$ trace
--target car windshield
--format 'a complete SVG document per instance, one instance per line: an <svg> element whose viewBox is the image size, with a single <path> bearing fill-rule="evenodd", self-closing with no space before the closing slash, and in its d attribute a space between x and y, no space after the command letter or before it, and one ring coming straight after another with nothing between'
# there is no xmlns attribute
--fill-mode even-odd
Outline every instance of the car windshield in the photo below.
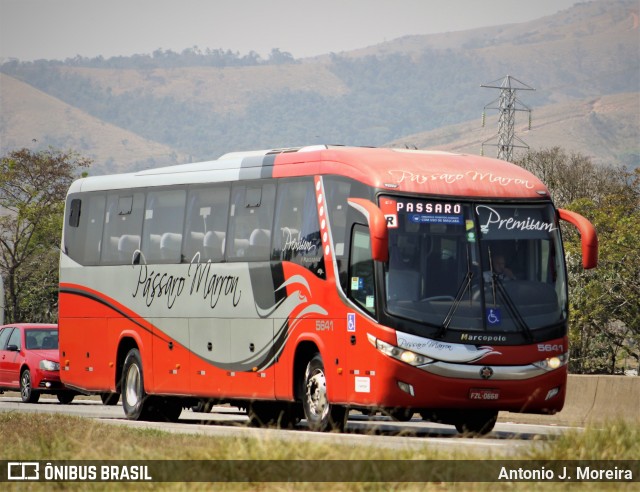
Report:
<svg viewBox="0 0 640 492"><path fill-rule="evenodd" d="M380 205L387 219L389 234L389 260L385 268L386 311L391 315L408 319L436 327L442 331L451 330L506 332L520 331L528 335L534 330L555 325L566 319L566 287L558 226L552 204L530 205L511 205L411 199L385 196L381 198Z"/></svg>
<svg viewBox="0 0 640 492"><path fill-rule="evenodd" d="M31 350L37 350L42 349L47 350L58 349L58 329L27 329L25 332L26 349Z"/></svg>

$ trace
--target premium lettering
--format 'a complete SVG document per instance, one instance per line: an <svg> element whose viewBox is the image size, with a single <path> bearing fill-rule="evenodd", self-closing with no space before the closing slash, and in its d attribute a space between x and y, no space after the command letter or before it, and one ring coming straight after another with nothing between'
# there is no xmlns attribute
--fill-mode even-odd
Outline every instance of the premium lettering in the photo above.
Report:
<svg viewBox="0 0 640 492"><path fill-rule="evenodd" d="M506 219L502 219L499 212L490 207L483 205L476 206L476 212L479 216L482 210L488 210L489 214L485 223L480 225L482 233L488 233L491 228L509 230L532 231L544 231L551 232L557 229L554 223L545 222L529 217L522 219L517 219L510 217Z"/></svg>

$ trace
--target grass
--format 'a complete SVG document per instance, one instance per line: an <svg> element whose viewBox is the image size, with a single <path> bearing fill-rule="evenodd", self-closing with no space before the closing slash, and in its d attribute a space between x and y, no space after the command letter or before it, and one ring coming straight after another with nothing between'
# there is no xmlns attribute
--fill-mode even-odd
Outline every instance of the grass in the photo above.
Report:
<svg viewBox="0 0 640 492"><path fill-rule="evenodd" d="M340 477L344 460L357 460L358 466L350 465L355 477L374 480L376 473L374 460L396 460L392 466L406 467L409 460L417 466L424 460L478 460L474 466L481 465L485 460L503 458L466 452L442 451L434 445L417 450L394 450L377 447L351 446L313 442L283 442L280 438L262 437L219 437L186 435L107 424L80 417L12 412L0 412L1 459L14 461L105 460L162 460L170 468L176 460L269 460L267 464L273 468L292 465L284 461L280 464L271 460L305 460L307 466L317 466L319 461L330 476ZM531 460L637 460L640 455L640 423L632 424L615 421L602 426L567 432L539 446L532 447L510 459ZM480 483L378 483L374 482L312 483L259 482L249 483L218 482L214 490L315 490L492 490L536 490L616 490L637 488L637 483ZM179 490L212 490L210 483L76 483L66 482L29 484L12 482L4 490L48 490L56 487L60 490ZM227 465L257 467L260 463L244 462ZM328 466L320 460L337 460Z"/></svg>
<svg viewBox="0 0 640 492"><path fill-rule="evenodd" d="M634 424L623 421L611 421L598 427L590 426L585 431L573 430L562 434L547 446L540 450L533 450L528 455L529 459L570 460L638 460L640 456L640 420Z"/></svg>

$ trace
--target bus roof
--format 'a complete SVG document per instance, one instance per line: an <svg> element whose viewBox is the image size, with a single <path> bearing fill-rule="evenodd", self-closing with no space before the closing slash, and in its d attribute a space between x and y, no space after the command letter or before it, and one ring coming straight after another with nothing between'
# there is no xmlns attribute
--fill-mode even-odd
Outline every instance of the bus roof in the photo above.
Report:
<svg viewBox="0 0 640 492"><path fill-rule="evenodd" d="M339 175L352 178L371 186L393 192L404 192L436 195L493 198L549 198L549 192L545 185L532 174L520 167L505 161L472 155L433 151L381 148L321 146L230 153L222 156L217 160L178 165L124 174L83 178L74 183L69 192L91 191L186 184L211 183L253 179L321 175Z"/></svg>

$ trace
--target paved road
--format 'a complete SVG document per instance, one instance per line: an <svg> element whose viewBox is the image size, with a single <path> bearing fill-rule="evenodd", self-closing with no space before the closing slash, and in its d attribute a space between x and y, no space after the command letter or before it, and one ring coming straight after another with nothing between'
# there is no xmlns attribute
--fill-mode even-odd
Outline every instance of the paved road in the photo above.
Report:
<svg viewBox="0 0 640 492"><path fill-rule="evenodd" d="M408 422L395 422L386 417L367 417L356 412L350 414L346 432L342 434L309 432L303 422L294 430L264 429L249 427L246 415L233 406L216 406L211 413L206 414L183 410L178 423L144 422L130 421L125 418L121 405L105 406L96 398L76 398L72 404L62 405L53 397L43 395L38 404L23 404L15 393L6 393L0 397L0 411L40 412L57 413L92 418L111 425L122 425L141 428L152 428L169 432L217 436L241 436L277 439L287 441L307 441L339 443L349 445L385 447L392 449L415 449L436 447L443 450L453 450L485 452L500 456L510 456L535 446L542 446L544 442L565 431L571 427L521 424L498 422L492 432L485 437L473 439L461 437L454 427L427 422L415 418Z"/></svg>

